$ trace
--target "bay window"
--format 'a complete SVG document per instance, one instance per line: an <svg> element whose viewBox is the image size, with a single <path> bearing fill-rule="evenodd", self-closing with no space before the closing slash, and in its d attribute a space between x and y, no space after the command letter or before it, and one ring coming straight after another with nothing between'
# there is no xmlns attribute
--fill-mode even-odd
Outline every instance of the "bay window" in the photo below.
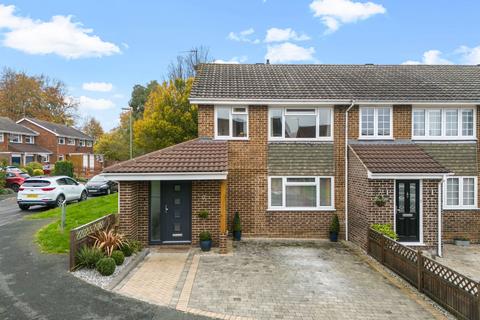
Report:
<svg viewBox="0 0 480 320"><path fill-rule="evenodd" d="M477 207L477 177L452 177L447 179L444 185L444 209L472 209Z"/></svg>
<svg viewBox="0 0 480 320"><path fill-rule="evenodd" d="M332 131L333 109L330 107L316 107L294 108L285 107L281 108L269 108L269 136L270 140L332 140Z"/></svg>
<svg viewBox="0 0 480 320"><path fill-rule="evenodd" d="M333 177L269 177L269 209L274 210L333 210Z"/></svg>
<svg viewBox="0 0 480 320"><path fill-rule="evenodd" d="M360 138L386 139L392 139L392 107L360 107Z"/></svg>
<svg viewBox="0 0 480 320"><path fill-rule="evenodd" d="M215 108L215 137L221 139L248 139L248 107L227 107L219 106Z"/></svg>
<svg viewBox="0 0 480 320"><path fill-rule="evenodd" d="M473 108L413 108L412 115L412 131L414 139L429 139L433 140L458 139L471 139L475 138L474 128L475 126L475 113Z"/></svg>

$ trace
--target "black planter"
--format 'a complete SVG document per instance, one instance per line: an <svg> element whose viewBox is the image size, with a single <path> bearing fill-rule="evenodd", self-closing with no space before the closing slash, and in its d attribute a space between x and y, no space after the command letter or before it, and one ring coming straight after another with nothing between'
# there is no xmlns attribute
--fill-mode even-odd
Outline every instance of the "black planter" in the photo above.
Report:
<svg viewBox="0 0 480 320"><path fill-rule="evenodd" d="M338 240L338 233L334 232L330 232L330 241L333 242L337 242Z"/></svg>
<svg viewBox="0 0 480 320"><path fill-rule="evenodd" d="M241 239L241 237L242 231L233 231L233 237L235 241L240 241Z"/></svg>
<svg viewBox="0 0 480 320"><path fill-rule="evenodd" d="M200 241L200 244L201 250L205 252L210 251L212 244L212 240L203 240L205 241Z"/></svg>

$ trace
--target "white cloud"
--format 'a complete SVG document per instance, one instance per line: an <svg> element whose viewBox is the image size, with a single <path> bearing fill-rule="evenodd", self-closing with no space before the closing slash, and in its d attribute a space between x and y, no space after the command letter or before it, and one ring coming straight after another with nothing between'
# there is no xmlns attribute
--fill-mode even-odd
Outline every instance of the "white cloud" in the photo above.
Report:
<svg viewBox="0 0 480 320"><path fill-rule="evenodd" d="M293 29L289 28L282 29L273 27L267 30L266 39L265 37L265 42L269 43L270 42L296 41L298 41L309 40L310 38L308 35L304 34L299 35Z"/></svg>
<svg viewBox="0 0 480 320"><path fill-rule="evenodd" d="M5 47L16 49L29 54L55 54L68 59L74 59L92 57L98 57L121 53L120 48L113 43L104 41L99 37L93 34L93 29L84 28L80 22L72 22L72 16L67 16L57 15L52 17L50 21L34 20L30 18L15 15L15 6L11 5L8 6L0 4L0 30L5 29L3 32L4 36L2 43Z"/></svg>
<svg viewBox="0 0 480 320"><path fill-rule="evenodd" d="M387 11L382 5L371 2L355 2L351 0L315 0L310 4L310 8L314 13L314 17L319 17L327 28L327 33L335 32L342 24L351 23L367 19L372 16L378 14L383 14Z"/></svg>
<svg viewBox="0 0 480 320"><path fill-rule="evenodd" d="M102 92L109 92L112 90L113 86L111 83L101 82L89 82L87 83L83 83L82 85L82 89L89 91Z"/></svg>
<svg viewBox="0 0 480 320"><path fill-rule="evenodd" d="M234 57L228 60L217 59L213 62L215 63L222 64L237 64L245 62L247 60L247 56L241 56L239 57Z"/></svg>
<svg viewBox="0 0 480 320"><path fill-rule="evenodd" d="M424 53L421 61L409 60L408 60L401 64L408 65L418 65L422 64L433 65L446 65L453 64L453 62L441 57L441 51L437 50L431 50L424 52Z"/></svg>
<svg viewBox="0 0 480 320"><path fill-rule="evenodd" d="M256 44L260 43L260 39L255 39L255 40L248 38L255 33L255 31L252 27L248 29L244 30L237 33L235 32L231 32L227 35L227 39L240 42L246 42Z"/></svg>
<svg viewBox="0 0 480 320"><path fill-rule="evenodd" d="M462 46L457 49L456 52L462 55L462 63L469 64L480 64L480 45L472 48L467 46Z"/></svg>
<svg viewBox="0 0 480 320"><path fill-rule="evenodd" d="M75 99L79 104L79 109L83 111L92 110L102 111L105 110L115 107L115 103L110 100L106 99L98 99L92 98L85 96L81 96L77 99Z"/></svg>
<svg viewBox="0 0 480 320"><path fill-rule="evenodd" d="M291 62L300 61L304 61L315 60L313 56L315 50L313 47L305 48L289 42L288 42L277 45L267 45L267 52L264 59L269 59L273 63Z"/></svg>

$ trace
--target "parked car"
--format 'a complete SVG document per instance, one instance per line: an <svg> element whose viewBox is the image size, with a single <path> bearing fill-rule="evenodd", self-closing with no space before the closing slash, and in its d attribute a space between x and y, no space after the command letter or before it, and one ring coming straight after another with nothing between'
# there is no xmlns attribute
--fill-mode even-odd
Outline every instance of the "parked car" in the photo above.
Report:
<svg viewBox="0 0 480 320"><path fill-rule="evenodd" d="M7 166L6 168L5 166L5 171L8 172L23 172L22 170L15 166Z"/></svg>
<svg viewBox="0 0 480 320"><path fill-rule="evenodd" d="M101 175L97 175L92 178L86 183L86 187L88 192L90 195L105 194L110 194L113 192L117 192L118 190L118 184L115 182L107 179L103 176Z"/></svg>
<svg viewBox="0 0 480 320"><path fill-rule="evenodd" d="M17 202L21 210L28 210L30 206L39 205L54 207L60 206L66 199L67 202L76 201L82 201L87 199L88 193L84 185L67 176L57 176L55 177L34 177L27 180L24 183L19 189L17 197Z"/></svg>
<svg viewBox="0 0 480 320"><path fill-rule="evenodd" d="M11 172L6 172L6 187L11 189L15 192L18 192L19 189L26 179L30 178L30 176L26 173L14 171L9 171Z"/></svg>

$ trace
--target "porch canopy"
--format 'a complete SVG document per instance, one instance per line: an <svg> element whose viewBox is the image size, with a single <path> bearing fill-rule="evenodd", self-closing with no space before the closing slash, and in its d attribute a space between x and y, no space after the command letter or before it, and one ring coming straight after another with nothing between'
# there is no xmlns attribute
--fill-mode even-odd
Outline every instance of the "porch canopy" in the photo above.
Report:
<svg viewBox="0 0 480 320"><path fill-rule="evenodd" d="M197 138L169 147L108 167L103 170L103 175L111 180L122 181L185 180L226 180L228 167L228 148L227 141L220 141L207 138Z"/></svg>
<svg viewBox="0 0 480 320"><path fill-rule="evenodd" d="M53 153L49 150L40 146L33 144L18 144L10 143L9 146L9 151L14 152L30 154L41 155L49 155Z"/></svg>
<svg viewBox="0 0 480 320"><path fill-rule="evenodd" d="M422 148L414 143L354 143L349 145L352 151L357 155L368 171L368 177L371 179L385 179L400 178L404 179L413 178L420 178L441 179L447 175L452 175L451 171L443 166Z"/></svg>

